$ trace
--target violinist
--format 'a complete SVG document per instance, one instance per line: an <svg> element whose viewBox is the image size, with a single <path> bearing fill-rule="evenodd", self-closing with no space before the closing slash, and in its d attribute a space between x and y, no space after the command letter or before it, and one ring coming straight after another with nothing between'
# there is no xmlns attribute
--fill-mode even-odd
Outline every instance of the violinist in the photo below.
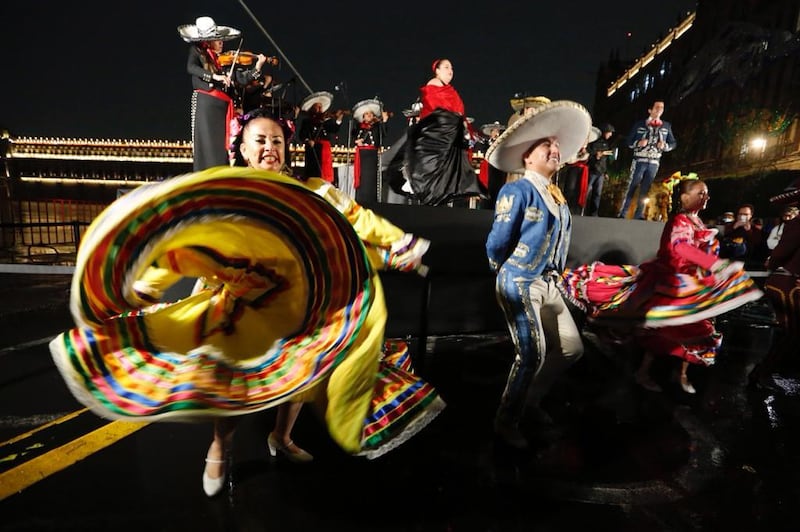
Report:
<svg viewBox="0 0 800 532"><path fill-rule="evenodd" d="M358 202L367 204L376 201L378 192L377 181L379 173L380 151L383 146L383 142L386 137L386 124L391 114L383 109L383 103L376 99L369 99L358 102L352 109L353 120L351 132L351 137L355 145L353 165L353 191Z"/></svg>
<svg viewBox="0 0 800 532"><path fill-rule="evenodd" d="M359 102L353 108L354 126L352 132L354 143L357 147L366 146L374 146L379 148L383 147L383 141L386 135L386 123L390 116L388 112L384 110L380 101L373 99Z"/></svg>
<svg viewBox="0 0 800 532"><path fill-rule="evenodd" d="M334 176L331 143L336 141L341 128L345 112L341 109L332 113L328 112L333 100L333 96L330 92L320 91L311 94L302 101L297 119L298 138L304 143L304 158L303 177L307 179L311 177L321 177L325 180L336 185Z"/></svg>
<svg viewBox="0 0 800 532"><path fill-rule="evenodd" d="M194 170L198 171L210 167L228 164L228 140L230 136L229 126L234 116L234 104L229 92L232 86L233 69L226 70L220 63L224 42L241 37L241 32L235 28L217 25L211 17L197 17L195 24L188 24L177 27L179 34L184 41L190 43L187 65L187 71L192 79L193 90L191 108L191 114ZM261 74L261 69L267 60L266 56L260 55L252 70L237 72L237 81L258 79Z"/></svg>

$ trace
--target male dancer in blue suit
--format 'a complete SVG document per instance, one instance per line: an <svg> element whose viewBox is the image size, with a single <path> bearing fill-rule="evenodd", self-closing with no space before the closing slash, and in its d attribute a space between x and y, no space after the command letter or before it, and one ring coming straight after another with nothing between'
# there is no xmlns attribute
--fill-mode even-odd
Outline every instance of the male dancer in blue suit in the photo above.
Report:
<svg viewBox="0 0 800 532"><path fill-rule="evenodd" d="M581 357L583 348L578 329L558 288L571 238L571 215L565 199L552 179L563 161L574 156L585 142L591 123L589 113L576 102L556 101L539 106L530 114L518 120L503 133L487 151L488 163L505 172L525 172L520 179L507 183L499 190L492 229L487 237L486 250L491 268L497 273L496 288L497 299L504 313L515 348L515 356L495 419L495 432L506 444L519 449L529 448L528 440L519 428L526 408L542 423L549 420L538 404L559 375Z"/></svg>

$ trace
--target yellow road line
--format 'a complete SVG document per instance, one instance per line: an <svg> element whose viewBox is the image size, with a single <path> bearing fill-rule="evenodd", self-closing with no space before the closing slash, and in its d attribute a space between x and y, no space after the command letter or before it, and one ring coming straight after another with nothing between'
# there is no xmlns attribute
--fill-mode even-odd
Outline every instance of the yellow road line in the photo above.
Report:
<svg viewBox="0 0 800 532"><path fill-rule="evenodd" d="M5 472L0 475L0 501L23 490L55 473L64 469L100 450L111 445L148 425L150 423L137 423L124 421L114 421L102 427L53 450L48 452Z"/></svg>
<svg viewBox="0 0 800 532"><path fill-rule="evenodd" d="M36 433L37 432L55 425L65 422L78 416L88 411L88 407L83 409L76 411L61 417L50 422L37 427L27 432L14 437L4 442L0 442L0 447L11 444L26 438Z"/></svg>

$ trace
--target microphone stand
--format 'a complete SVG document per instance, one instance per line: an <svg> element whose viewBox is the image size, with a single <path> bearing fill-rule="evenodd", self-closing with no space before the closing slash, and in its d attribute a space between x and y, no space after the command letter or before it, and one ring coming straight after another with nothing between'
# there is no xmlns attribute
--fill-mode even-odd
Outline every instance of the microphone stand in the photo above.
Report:
<svg viewBox="0 0 800 532"><path fill-rule="evenodd" d="M355 170L353 166L354 162L354 157L351 158L352 127L353 123L352 113L347 123L347 139L346 144L347 154L345 162L345 167L349 180L349 189L352 189L352 197L355 198L355 185L354 180L355 174ZM338 83L335 88L341 92L343 97L345 109L350 109L346 82L344 81Z"/></svg>
<svg viewBox="0 0 800 532"><path fill-rule="evenodd" d="M374 199L376 204L381 201L382 193L382 182L383 164L382 166L383 148L384 141L387 131L386 124L383 119L384 109L382 100L379 99L377 93L374 99L380 102L380 115L378 124L376 124L379 130L378 133L377 138L373 135L374 141L376 148L377 167L376 178L376 197Z"/></svg>
<svg viewBox="0 0 800 532"><path fill-rule="evenodd" d="M355 176L354 157L351 153L352 146L351 148L352 136L352 129L353 119L349 118L346 126L348 130L347 135L346 147L347 153L344 168L348 178L348 188L347 193L351 198L355 199L355 184L354 180ZM349 193L352 189L352 194ZM340 184L341 186L341 179Z"/></svg>
<svg viewBox="0 0 800 532"><path fill-rule="evenodd" d="M248 14L277 51L286 63L291 68L295 75L309 92L310 93L314 92L298 72L291 62L261 24L243 0L239 0L239 2Z"/></svg>
<svg viewBox="0 0 800 532"><path fill-rule="evenodd" d="M283 119L287 118L286 114L287 110L285 108L286 94L290 85L294 84L296 78L292 78L281 84L279 88L279 94L277 91L273 93L272 111L273 115ZM291 119L294 121L295 118L292 113ZM275 101L277 96L277 102Z"/></svg>

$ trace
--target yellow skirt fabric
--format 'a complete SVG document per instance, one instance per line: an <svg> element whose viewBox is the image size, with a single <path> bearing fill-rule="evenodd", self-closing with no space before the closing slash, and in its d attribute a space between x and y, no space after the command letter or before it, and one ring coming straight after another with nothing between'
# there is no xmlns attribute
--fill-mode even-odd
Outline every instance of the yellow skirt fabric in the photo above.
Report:
<svg viewBox="0 0 800 532"><path fill-rule="evenodd" d="M53 358L73 394L99 415L114 419L187 420L251 413L293 400L323 404L330 436L347 452L375 457L392 448L423 427L445 406L433 387L415 375L404 360L405 346L392 342L384 352L385 304L376 266L395 264L401 269L413 269L420 261L391 247L404 234L381 218L370 229L383 237L362 239L351 222L353 214L365 221L356 205L345 211L305 185L288 177L261 171L221 167L141 187L119 199L95 220L80 245L71 292L71 311L78 327L59 335L50 345ZM162 300L168 288L185 277L202 279L193 293L175 301Z"/></svg>

